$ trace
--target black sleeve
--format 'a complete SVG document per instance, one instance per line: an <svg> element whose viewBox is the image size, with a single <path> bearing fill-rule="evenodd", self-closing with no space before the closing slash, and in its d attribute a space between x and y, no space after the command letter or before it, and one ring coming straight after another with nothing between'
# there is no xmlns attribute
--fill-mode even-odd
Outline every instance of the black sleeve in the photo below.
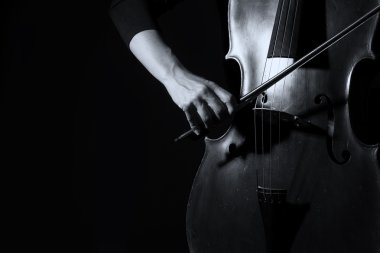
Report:
<svg viewBox="0 0 380 253"><path fill-rule="evenodd" d="M167 0L113 0L110 10L110 15L112 20L124 41L128 45L131 40L133 36L142 31L150 29L157 29L157 26L155 22L155 19L164 12L171 8L171 7L179 1Z"/></svg>

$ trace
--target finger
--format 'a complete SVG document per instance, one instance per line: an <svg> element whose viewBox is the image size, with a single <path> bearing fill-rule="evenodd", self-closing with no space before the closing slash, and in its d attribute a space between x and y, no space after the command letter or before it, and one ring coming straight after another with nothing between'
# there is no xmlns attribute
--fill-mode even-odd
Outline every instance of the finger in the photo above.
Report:
<svg viewBox="0 0 380 253"><path fill-rule="evenodd" d="M231 116L235 114L237 112L238 104L234 96L231 95L231 99L230 97L226 103L226 105L228 109L228 111Z"/></svg>
<svg viewBox="0 0 380 253"><path fill-rule="evenodd" d="M219 96L219 97L222 102L224 103L227 108L229 115L233 115L236 111L238 106L238 104L234 96L228 92L220 88L218 88L213 91Z"/></svg>
<svg viewBox="0 0 380 253"><path fill-rule="evenodd" d="M212 110L211 110L206 102L202 100L196 100L198 101L194 101L194 104L198 113L198 114L202 120L203 123L206 128L210 128L215 120L216 117Z"/></svg>
<svg viewBox="0 0 380 253"><path fill-rule="evenodd" d="M185 109L184 110L186 117L191 129L194 129L195 134L199 135L200 133L200 131L203 126L203 122L199 115L198 114L196 107L194 105L190 105L192 106L189 106Z"/></svg>
<svg viewBox="0 0 380 253"><path fill-rule="evenodd" d="M222 101L221 100L217 94L212 91L209 91L207 95L202 98L206 101L206 102L212 112L213 116L219 121L225 119L227 116L228 118L228 108L226 104Z"/></svg>
<svg viewBox="0 0 380 253"><path fill-rule="evenodd" d="M233 115L236 111L238 106L238 104L234 96L230 93L222 88L216 84L212 82L209 82L209 85L222 102L227 108L229 115Z"/></svg>

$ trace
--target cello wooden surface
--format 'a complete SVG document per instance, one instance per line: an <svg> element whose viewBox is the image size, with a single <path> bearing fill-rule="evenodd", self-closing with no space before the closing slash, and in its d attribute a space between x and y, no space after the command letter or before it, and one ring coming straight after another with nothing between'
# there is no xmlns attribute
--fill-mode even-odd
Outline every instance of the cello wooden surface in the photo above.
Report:
<svg viewBox="0 0 380 253"><path fill-rule="evenodd" d="M192 187L187 210L187 235L190 252L283 252L350 252L380 253L380 163L378 159L379 148L377 144L365 144L351 127L353 106L350 102L351 92L367 85L359 78L351 79L363 59L375 62L376 52L373 42L374 35L379 32L377 15L330 49L325 55L319 58L319 64L308 64L267 90L265 96L259 97L254 107L245 109L237 115L230 129L219 139L206 139L205 153ZM290 64L297 55L286 57L271 57L270 47L276 21L283 3L295 1L263 0L229 0L229 15L230 50L227 56L237 61L241 69L241 95L248 93L258 85ZM375 6L380 4L378 0L357 1L351 0L322 0L325 12L321 14L326 21L322 26L326 38L330 38Z"/></svg>

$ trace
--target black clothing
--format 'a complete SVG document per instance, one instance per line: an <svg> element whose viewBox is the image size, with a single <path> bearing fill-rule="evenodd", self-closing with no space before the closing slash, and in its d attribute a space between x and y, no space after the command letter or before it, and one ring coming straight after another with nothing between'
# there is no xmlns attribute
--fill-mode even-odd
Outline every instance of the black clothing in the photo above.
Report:
<svg viewBox="0 0 380 253"><path fill-rule="evenodd" d="M110 15L120 35L128 46L133 37L139 32L150 29L159 29L156 23L156 19L161 15L172 8L177 4L184 0L113 0L110 9ZM214 0L219 12L220 22L223 33L222 44L226 54L228 50L228 29L227 16L228 0Z"/></svg>
<svg viewBox="0 0 380 253"><path fill-rule="evenodd" d="M325 6L324 2L311 3L301 0L299 0L299 7L294 1L286 0L281 0L278 7L279 11L277 12L276 23L271 41L270 49L268 52L268 57L286 57L299 58L303 56L320 44L326 41L325 26L325 16L320 14L324 12ZM141 31L149 29L158 29L155 19L168 10L183 0L113 0L110 11L111 17L125 43L128 45L133 36ZM228 48L227 23L227 11L227 0L216 1L221 19L221 23L224 34L222 43L226 53ZM326 54L310 64L321 67L327 66L327 61ZM282 13L289 13L288 8L295 12L297 19L286 21L287 15L279 15ZM280 19L283 25L278 27ZM297 29L292 29L293 25ZM278 43L278 41L283 41L283 43ZM281 7L284 10L280 11ZM273 48L276 44L276 49ZM290 44L292 42L290 49Z"/></svg>
<svg viewBox="0 0 380 253"><path fill-rule="evenodd" d="M136 34L144 30L153 29L160 30L156 22L158 17L172 8L184 0L113 0L110 9L110 15L121 37L127 46ZM221 56L225 55L228 51L229 46L228 29L228 0L205 0L217 9L217 14L219 18L221 33L220 43L223 51ZM224 66L225 78L227 78L227 84L235 84L240 82L240 70L237 64L228 64L224 62ZM233 87L227 87L234 95L239 96L239 87L235 86ZM197 16L196 12L193 16Z"/></svg>
<svg viewBox="0 0 380 253"><path fill-rule="evenodd" d="M128 45L133 36L139 32L144 30L153 29L157 29L157 27L154 19L156 18L182 0L114 0L111 5L110 14L112 19L125 43Z"/></svg>

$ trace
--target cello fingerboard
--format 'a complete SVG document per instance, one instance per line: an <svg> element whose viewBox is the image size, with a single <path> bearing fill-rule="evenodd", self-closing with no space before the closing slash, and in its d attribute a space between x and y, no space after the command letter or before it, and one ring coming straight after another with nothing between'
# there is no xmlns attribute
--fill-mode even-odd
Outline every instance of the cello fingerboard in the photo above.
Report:
<svg viewBox="0 0 380 253"><path fill-rule="evenodd" d="M271 38L270 45L268 52L268 58L281 57L298 59L308 53L317 46L324 42L327 38L326 33L326 13L325 15L326 4L325 0L315 1L293 0L279 0L276 16ZM318 66L326 66L327 60L325 53L322 57L318 57L318 61L313 65Z"/></svg>
<svg viewBox="0 0 380 253"><path fill-rule="evenodd" d="M275 24L273 29L272 34L270 45L268 53L268 58L278 57L295 58L296 55L300 20L300 16L302 5L303 0L279 0L279 2L275 20Z"/></svg>

